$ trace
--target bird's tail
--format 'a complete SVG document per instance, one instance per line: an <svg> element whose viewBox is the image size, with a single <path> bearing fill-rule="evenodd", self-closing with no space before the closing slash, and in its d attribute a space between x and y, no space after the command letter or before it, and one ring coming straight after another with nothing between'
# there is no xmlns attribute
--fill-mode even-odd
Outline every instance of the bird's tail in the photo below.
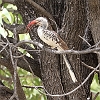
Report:
<svg viewBox="0 0 100 100"><path fill-rule="evenodd" d="M72 80L74 83L78 81L77 80L73 71L70 63L65 54L63 54L63 58L67 67Z"/></svg>

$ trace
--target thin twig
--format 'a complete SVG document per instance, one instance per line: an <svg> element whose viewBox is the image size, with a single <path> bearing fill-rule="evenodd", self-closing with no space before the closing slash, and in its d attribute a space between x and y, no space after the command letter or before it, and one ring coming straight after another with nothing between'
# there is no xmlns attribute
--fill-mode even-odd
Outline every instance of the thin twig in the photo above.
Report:
<svg viewBox="0 0 100 100"><path fill-rule="evenodd" d="M69 92L68 93L64 93L64 94L56 94L56 95L51 94L46 90L45 87L42 86L42 87L41 86L38 86L38 87L34 86L33 88L37 89L41 93L52 97L57 97L57 96L66 96L66 95L69 95L71 94L77 90L87 82L91 75L99 68L100 65L100 62L96 68L94 68L94 69L80 85L75 88L76 88ZM38 87L39 87L45 90L46 93L43 92L38 89ZM31 87L28 87L28 88L31 88ZM27 86L26 86L27 87Z"/></svg>
<svg viewBox="0 0 100 100"><path fill-rule="evenodd" d="M19 100L17 90L18 86L17 88L17 60L19 59L14 59L13 56L12 50L12 46L8 45L10 46L10 52L11 60L14 70L13 83L14 81L14 93L17 100ZM16 28L14 28L13 31L15 40L14 43L16 44L17 43L17 39ZM14 51L14 56L15 54L15 52L17 56L17 53ZM17 49L15 48L14 48L15 50Z"/></svg>
<svg viewBox="0 0 100 100"><path fill-rule="evenodd" d="M15 94L13 94L10 98L9 100L13 100L15 98Z"/></svg>
<svg viewBox="0 0 100 100"><path fill-rule="evenodd" d="M61 94L59 94L53 95L47 92L48 93L44 95L46 95L54 97L61 96L66 96L71 94L77 90L86 83L92 74L99 68L100 64L100 62L98 65L87 77L81 84L71 91L67 93ZM45 90L47 91L46 88Z"/></svg>
<svg viewBox="0 0 100 100"><path fill-rule="evenodd" d="M8 46L8 42L0 51L0 53Z"/></svg>
<svg viewBox="0 0 100 100"><path fill-rule="evenodd" d="M96 47L100 44L100 40L97 44L96 42Z"/></svg>
<svg viewBox="0 0 100 100"><path fill-rule="evenodd" d="M91 47L90 43L84 38L79 35L78 35L81 39L87 43L89 47Z"/></svg>
<svg viewBox="0 0 100 100"><path fill-rule="evenodd" d="M33 76L34 74L34 73L30 65L26 59L25 58L24 56L23 58L25 62L26 62L29 67L29 68L31 72Z"/></svg>
<svg viewBox="0 0 100 100"><path fill-rule="evenodd" d="M23 58L28 65L32 74L32 76L34 76L34 72L32 70L30 65L27 60L23 57ZM34 86L35 89L39 92L43 94L45 94L43 91L39 90L37 86ZM47 91L43 86L43 88L47 93Z"/></svg>
<svg viewBox="0 0 100 100"><path fill-rule="evenodd" d="M56 31L58 34L58 28L57 24L53 19L49 18L55 25L56 27Z"/></svg>
<svg viewBox="0 0 100 100"><path fill-rule="evenodd" d="M23 44L28 43L33 44L41 48L41 50L44 46L40 43L35 41L29 40L23 40L19 42L15 45L17 47Z"/></svg>
<svg viewBox="0 0 100 100"><path fill-rule="evenodd" d="M95 97L91 100L96 100L97 97L100 93L99 91L98 93L96 93Z"/></svg>
<svg viewBox="0 0 100 100"><path fill-rule="evenodd" d="M27 53L27 52L19 56L13 56L13 58L17 58L16 59L24 57Z"/></svg>
<svg viewBox="0 0 100 100"><path fill-rule="evenodd" d="M88 49L97 48L100 43L100 41L98 42L94 45L88 48Z"/></svg>
<svg viewBox="0 0 100 100"><path fill-rule="evenodd" d="M2 0L3 3L9 3L14 4L15 2L15 0Z"/></svg>
<svg viewBox="0 0 100 100"><path fill-rule="evenodd" d="M13 79L14 85L14 94L13 95L10 99L12 100L12 97L14 98L15 96L17 100L19 100L18 97L16 88L16 84L17 80L16 79L17 67L14 62L12 51L12 48L10 44L9 47L10 45L10 49L9 50L11 59L12 65L14 69L14 75Z"/></svg>
<svg viewBox="0 0 100 100"><path fill-rule="evenodd" d="M95 68L86 64L83 62L82 63L83 65L90 69L94 70ZM96 72L99 72L99 70L96 70Z"/></svg>
<svg viewBox="0 0 100 100"><path fill-rule="evenodd" d="M43 89L45 87L41 86L28 86L25 85L21 87L30 88L42 88Z"/></svg>

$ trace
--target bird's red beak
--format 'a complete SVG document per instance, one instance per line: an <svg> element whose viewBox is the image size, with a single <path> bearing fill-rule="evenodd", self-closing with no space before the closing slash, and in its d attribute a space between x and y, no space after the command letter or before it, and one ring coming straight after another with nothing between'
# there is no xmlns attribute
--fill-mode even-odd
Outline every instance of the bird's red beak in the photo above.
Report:
<svg viewBox="0 0 100 100"><path fill-rule="evenodd" d="M26 28L26 32L30 32L29 31L33 25L37 24L38 22L39 21L34 20L32 21L28 24Z"/></svg>

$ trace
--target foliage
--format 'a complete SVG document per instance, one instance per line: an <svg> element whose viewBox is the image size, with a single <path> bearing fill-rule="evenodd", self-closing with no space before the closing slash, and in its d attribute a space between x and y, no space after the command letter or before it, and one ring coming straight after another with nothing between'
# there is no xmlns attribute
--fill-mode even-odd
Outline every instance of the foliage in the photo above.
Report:
<svg viewBox="0 0 100 100"><path fill-rule="evenodd" d="M7 31L3 28L3 21L7 23L8 24L21 24L23 23L21 15L19 13L15 13L11 11L17 11L17 10L16 6L15 6L11 4L4 4L2 8L2 11L0 11L0 34L4 37L8 36L7 35ZM18 68L18 75L19 75L22 86L24 85L33 86L41 86L42 84L41 80L38 78L34 76L34 78L31 73L24 70L20 68ZM32 88L25 88L24 86L23 90L24 89L26 96L28 100L46 100L46 96L44 94L40 94L36 89ZM7 67L1 66L0 69L1 69L0 72L0 76L2 76L3 82L5 85L12 89L13 89L13 85L10 84L13 84L11 76L9 72L6 68ZM98 78L98 75L96 74L95 73L93 81L91 85L91 92L93 92L95 94L99 92L100 92L100 86ZM28 39L30 38L29 35L22 35L22 34L18 37L20 37L20 40ZM13 34L12 32L8 30L9 34L9 36L14 36L11 34ZM20 48L18 49L23 53L26 51ZM100 100L100 95L98 95L96 99L96 100ZM27 56L30 56L28 53ZM40 90L42 90L41 88Z"/></svg>
<svg viewBox="0 0 100 100"><path fill-rule="evenodd" d="M0 12L0 33L5 39L7 35L7 32L9 32L9 37L13 36L13 33L11 31L7 30L5 30L3 26L3 22L6 22L8 24L21 24L23 23L21 15L18 13L13 13L16 12L17 9L16 6L15 6L11 4L5 4L2 6L2 10ZM37 77L32 75L31 73L24 70L18 67L17 69L18 73L22 86L26 86L24 85L31 86L41 86L42 84L41 80ZM23 87L25 94L27 98L27 100L46 100L46 96L44 94L40 94L36 89L32 88L27 88ZM14 88L13 85L12 79L10 74L6 67L4 66L0 66L0 78L2 75L2 80L4 81L2 81L5 85L6 86L12 89ZM20 40L28 39L30 38L29 35L25 35L21 34L20 36L19 34ZM20 48L19 49L22 53L26 53L24 52L26 51ZM28 53L27 56L30 56ZM39 90L43 91L42 89Z"/></svg>
<svg viewBox="0 0 100 100"><path fill-rule="evenodd" d="M100 85L98 77L98 76L97 72L94 76L91 86L91 92L95 94L97 94L99 92L100 94ZM100 95L98 95L96 99L96 100L100 100Z"/></svg>

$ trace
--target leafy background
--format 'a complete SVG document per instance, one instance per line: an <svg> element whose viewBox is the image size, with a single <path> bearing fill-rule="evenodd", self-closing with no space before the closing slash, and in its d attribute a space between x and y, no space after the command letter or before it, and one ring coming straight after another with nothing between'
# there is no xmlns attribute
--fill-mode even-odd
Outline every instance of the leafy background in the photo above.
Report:
<svg viewBox="0 0 100 100"><path fill-rule="evenodd" d="M11 4L5 4L2 6L2 10L0 12L0 34L4 37L6 38L7 34L6 30L3 27L3 21L7 23L8 24L23 24L23 21L21 15L18 13L16 13L17 7ZM22 86L26 86L24 85L31 86L41 86L42 84L41 80L37 77L32 75L31 73L24 70L18 67L17 69L19 77L20 77L20 79ZM46 96L43 94L42 94L37 90L33 88L27 88L23 87L25 94L27 98L27 100L46 100ZM5 85L6 86L12 89L13 89L13 84L11 76L9 72L6 68L7 67L5 67L1 65L0 68L0 77L2 81ZM25 40L30 39L29 35L27 34L28 35L24 34L20 34L20 40ZM9 34L9 37L12 37L13 35L13 33L12 32L8 30ZM19 48L20 51L24 53L26 53L24 49ZM30 56L28 53L25 55ZM39 90L43 91L42 89Z"/></svg>
<svg viewBox="0 0 100 100"><path fill-rule="evenodd" d="M11 4L5 3L2 7L2 9L0 11L0 33L2 36L6 38L7 34L7 31L8 31L9 33L9 37L12 37L13 35L14 34L10 31L9 30L6 31L3 27L3 21L7 23L8 24L23 24L23 21L21 15L17 12L15 11L17 11L17 7ZM18 67L17 72L18 70L18 75L19 75L22 86L26 86L24 85L31 86L41 86L42 84L41 80L37 77L32 75L31 73L24 70ZM47 100L45 95L40 93L39 91L33 88L27 88L23 87L25 94L27 98L27 100ZM12 89L13 89L13 84L11 76L9 72L6 68L7 67L5 67L1 65L0 68L0 77L2 81L3 79L3 82L5 85L6 86ZM98 76L99 75L95 74L90 88L92 93L93 93L93 97L96 93L100 92L100 85L99 83ZM24 34L20 34L20 40L23 40L30 39L29 35L27 34L28 35ZM23 49L19 48L20 51L24 53L26 53L27 56L31 56ZM98 95L96 99L96 100L100 100L100 95ZM0 1L0 3L2 3L1 0ZM43 91L42 89L39 90Z"/></svg>

